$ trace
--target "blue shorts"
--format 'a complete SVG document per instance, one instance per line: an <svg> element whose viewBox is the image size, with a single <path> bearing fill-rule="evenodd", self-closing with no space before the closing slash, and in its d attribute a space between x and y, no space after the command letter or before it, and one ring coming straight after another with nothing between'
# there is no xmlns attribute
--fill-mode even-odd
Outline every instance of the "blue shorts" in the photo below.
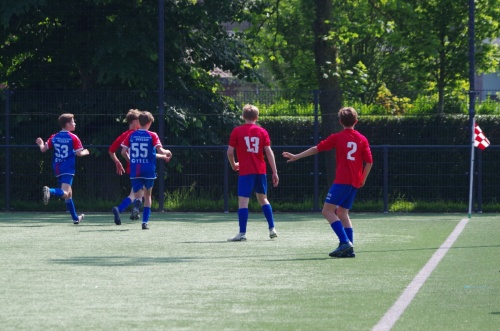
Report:
<svg viewBox="0 0 500 331"><path fill-rule="evenodd" d="M266 174L252 174L250 175L239 176L238 183L238 196L245 197L249 198L254 190L259 194L267 194L267 178Z"/></svg>
<svg viewBox="0 0 500 331"><path fill-rule="evenodd" d="M331 204L339 206L346 209L351 209L358 190L358 189L351 185L341 184L333 184L330 189L324 202Z"/></svg>
<svg viewBox="0 0 500 331"><path fill-rule="evenodd" d="M63 184L69 184L71 187L73 180L74 176L72 175L62 175L58 177L57 178L59 187Z"/></svg>
<svg viewBox="0 0 500 331"><path fill-rule="evenodd" d="M135 179L131 179L132 187L134 194L144 188L148 189L148 190L154 186L154 179L134 178Z"/></svg>

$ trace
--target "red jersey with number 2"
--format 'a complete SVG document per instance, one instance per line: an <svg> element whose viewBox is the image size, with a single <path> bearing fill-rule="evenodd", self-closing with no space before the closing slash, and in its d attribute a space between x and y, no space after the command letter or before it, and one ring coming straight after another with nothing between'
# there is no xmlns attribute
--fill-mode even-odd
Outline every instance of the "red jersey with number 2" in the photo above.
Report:
<svg viewBox="0 0 500 331"><path fill-rule="evenodd" d="M252 174L266 174L266 165L264 157L264 147L271 144L268 132L263 128L254 124L244 124L232 130L229 141L229 146L235 148L236 152L237 162L239 162L239 174L240 176Z"/></svg>
<svg viewBox="0 0 500 331"><path fill-rule="evenodd" d="M361 184L363 171L365 163L373 163L372 156L368 140L360 133L353 129L345 129L337 133L331 135L317 145L317 148L319 152L327 151L332 149L336 149L336 170L334 184L345 184L354 186L355 188L359 188Z"/></svg>

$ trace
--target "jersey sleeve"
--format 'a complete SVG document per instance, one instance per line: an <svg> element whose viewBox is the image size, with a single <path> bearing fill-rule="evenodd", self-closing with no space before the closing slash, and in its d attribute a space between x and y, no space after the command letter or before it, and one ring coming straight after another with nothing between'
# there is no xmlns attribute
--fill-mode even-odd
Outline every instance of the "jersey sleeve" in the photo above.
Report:
<svg viewBox="0 0 500 331"><path fill-rule="evenodd" d="M132 132L129 131L125 131L118 137L116 138L110 146L108 151L112 153L116 153L116 152L121 146L121 145L126 137Z"/></svg>
<svg viewBox="0 0 500 331"><path fill-rule="evenodd" d="M162 145L158 136L157 133L153 132L150 131L150 135L152 138L152 145L155 149L158 146L162 147Z"/></svg>
<svg viewBox="0 0 500 331"><path fill-rule="evenodd" d="M233 130L230 135L229 141L228 145L235 148L237 147L238 143L236 130Z"/></svg>
<svg viewBox="0 0 500 331"><path fill-rule="evenodd" d="M271 144L271 142L270 137L268 133L265 129L261 129L263 130L263 137L264 141L263 145L264 147L266 146L270 146Z"/></svg>
<svg viewBox="0 0 500 331"><path fill-rule="evenodd" d="M319 152L322 152L330 150L334 148L335 147L336 139L336 134L332 134L329 136L324 140L323 140L316 146Z"/></svg>
<svg viewBox="0 0 500 331"><path fill-rule="evenodd" d="M79 151L84 149L82 144L80 140L76 135L72 134L71 133L72 144L73 142L73 147L74 151Z"/></svg>
<svg viewBox="0 0 500 331"><path fill-rule="evenodd" d="M131 133L128 133L121 143L121 147L129 148L130 146L130 136L131 136L133 132L129 132Z"/></svg>
<svg viewBox="0 0 500 331"><path fill-rule="evenodd" d="M363 161L366 163L373 163L373 159L370 147L368 140L365 139L365 141L363 153Z"/></svg>
<svg viewBox="0 0 500 331"><path fill-rule="evenodd" d="M47 141L46 144L48 148L48 149L52 149L53 148L53 144L52 140L55 135L56 134L54 134L50 136Z"/></svg>

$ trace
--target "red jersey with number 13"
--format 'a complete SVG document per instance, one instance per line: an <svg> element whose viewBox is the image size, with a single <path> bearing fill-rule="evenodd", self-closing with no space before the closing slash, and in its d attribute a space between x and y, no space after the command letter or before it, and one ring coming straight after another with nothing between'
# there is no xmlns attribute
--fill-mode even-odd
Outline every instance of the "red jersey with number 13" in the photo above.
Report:
<svg viewBox="0 0 500 331"><path fill-rule="evenodd" d="M266 165L264 157L264 147L271 144L268 132L263 128L255 124L244 124L232 130L229 141L229 146L235 148L236 152L237 162L239 162L239 174L240 176L252 174L266 174Z"/></svg>
<svg viewBox="0 0 500 331"><path fill-rule="evenodd" d="M335 148L336 152L336 170L334 184L345 184L354 186L355 188L359 188L361 184L363 171L364 167L364 163L373 163L372 156L368 140L360 133L353 129L345 129L337 133L331 135L317 145L317 148L319 152L327 151Z"/></svg>

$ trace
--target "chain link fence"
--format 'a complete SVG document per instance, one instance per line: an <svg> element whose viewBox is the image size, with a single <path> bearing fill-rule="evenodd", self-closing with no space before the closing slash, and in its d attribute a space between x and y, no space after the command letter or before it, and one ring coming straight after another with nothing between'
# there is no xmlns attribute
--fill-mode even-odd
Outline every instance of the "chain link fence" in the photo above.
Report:
<svg viewBox="0 0 500 331"><path fill-rule="evenodd" d="M230 95L224 95L217 112L205 112L207 98L167 93L164 120L158 118L157 93L131 92L84 92L36 91L16 92L4 91L0 105L0 170L0 210L44 210L41 202L41 189L43 185L56 186L51 167L51 152L42 154L34 143L37 136L47 140L50 135L60 130L57 120L60 114L67 112L75 114L76 128L75 133L92 155L77 159L77 170L73 185L75 201L89 201L99 209L107 210L130 192L130 179L115 174L115 167L108 154L108 147L119 134L128 129L123 120L128 109L135 108L151 111L157 119L150 130L159 132L162 125L165 135L162 139L165 147L173 152L172 162L160 168L153 193L160 209L167 200L177 198L211 200L219 211L232 210L236 195L237 175L229 168L226 156L226 146L231 130L239 124L240 108L245 103L255 103L265 110L282 96L276 92L234 92ZM371 204L380 205L380 211L388 211L388 205L398 200L431 202L436 201L467 203L469 195L470 148L466 115L454 121L405 121L402 117L381 116L363 120L363 115L357 129L368 137L371 143L374 165L366 186L359 191L356 205ZM270 184L268 194L271 202L279 202L283 208L306 204L310 210L319 210L330 184L328 175L334 172L335 164L328 163L325 153L289 164L281 155L284 150L295 153L316 145L320 138L321 115L311 92L311 101L296 109L276 109L262 113L259 122L270 134L280 177L280 185L275 189ZM494 143L499 130L488 124L483 129L493 145L484 152L476 152L476 173L474 194L478 211L483 203L497 203L499 178L497 167L500 157L500 151Z"/></svg>

